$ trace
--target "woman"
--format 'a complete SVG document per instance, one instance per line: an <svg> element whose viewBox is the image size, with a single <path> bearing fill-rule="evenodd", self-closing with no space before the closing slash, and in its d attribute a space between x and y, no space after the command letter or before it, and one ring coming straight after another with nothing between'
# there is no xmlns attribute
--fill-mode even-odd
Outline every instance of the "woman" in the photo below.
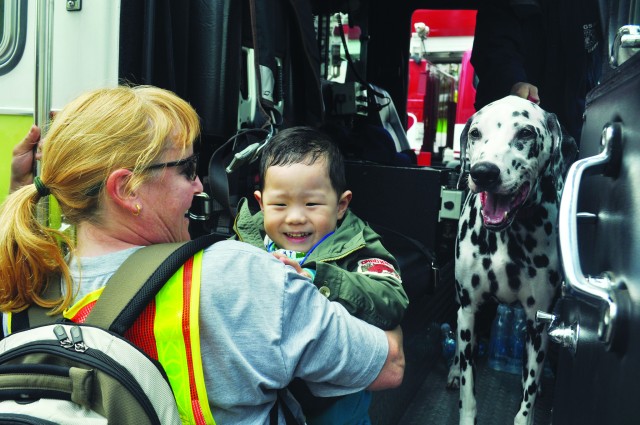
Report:
<svg viewBox="0 0 640 425"><path fill-rule="evenodd" d="M102 89L83 94L56 115L43 143L41 174L33 182L11 193L0 210L0 309L4 312L3 331L10 334L11 314L37 304L78 322L114 272L126 258L142 246L189 240L187 212L194 195L204 189L196 173L194 143L199 133L199 120L192 107L169 91L143 86ZM167 294L174 286L166 284L155 299L155 316L148 322L134 324L131 340L160 361L169 377L182 417L196 423L212 422L266 424L278 392L296 376L308 381L318 395L338 395L366 389L381 389L399 385L405 368L400 329L386 333L350 317L343 308L327 301L310 282L263 251L240 242L224 241L207 248L201 256L200 280L198 293L182 296L184 306ZM50 194L57 201L66 220L77 227L77 242L36 222L34 213L38 200ZM62 297L52 301L41 296L47 277L61 275ZM156 333L155 327L178 327L180 331L199 330L199 338L188 339ZM179 317L187 310L198 312L193 319ZM70 253L65 256L58 243L62 238ZM196 378L193 383L185 382L185 369Z"/></svg>

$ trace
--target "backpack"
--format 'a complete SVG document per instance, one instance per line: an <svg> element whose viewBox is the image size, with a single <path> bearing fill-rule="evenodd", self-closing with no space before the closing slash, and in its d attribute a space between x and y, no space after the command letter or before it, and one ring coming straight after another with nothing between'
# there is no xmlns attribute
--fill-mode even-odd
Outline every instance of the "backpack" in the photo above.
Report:
<svg viewBox="0 0 640 425"><path fill-rule="evenodd" d="M217 237L207 235L186 243L160 244L142 248L130 256L110 279L83 325L58 319L46 315L44 309L35 306L12 316L12 327L21 329L0 341L0 424L66 424L70 425L117 424L182 424L174 396L162 366L128 341L122 336L170 277L195 253L216 241ZM48 285L53 292L59 288L58 284Z"/></svg>

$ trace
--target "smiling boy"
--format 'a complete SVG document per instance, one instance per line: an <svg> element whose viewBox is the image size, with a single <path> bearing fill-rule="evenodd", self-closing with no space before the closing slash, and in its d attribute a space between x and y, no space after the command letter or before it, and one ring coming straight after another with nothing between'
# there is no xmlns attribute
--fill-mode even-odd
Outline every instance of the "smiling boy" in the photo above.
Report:
<svg viewBox="0 0 640 425"><path fill-rule="evenodd" d="M271 252L309 277L329 300L339 302L350 314L385 330L392 329L400 324L408 303L408 298L403 288L395 258L383 247L380 236L348 209L353 194L346 187L343 157L338 148L325 133L309 127L291 127L280 132L263 147L260 163L260 189L253 193L262 211L252 215L246 201L241 202L234 228L237 238ZM349 423L368 424L369 392L364 392L336 399L307 399L310 395L304 386L297 383L290 387L307 415L307 422L312 425Z"/></svg>

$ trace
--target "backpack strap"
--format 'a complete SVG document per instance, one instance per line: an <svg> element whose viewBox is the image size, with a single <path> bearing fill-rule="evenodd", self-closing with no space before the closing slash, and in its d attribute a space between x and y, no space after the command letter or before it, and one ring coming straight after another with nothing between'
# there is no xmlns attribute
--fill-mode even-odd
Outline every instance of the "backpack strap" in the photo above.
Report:
<svg viewBox="0 0 640 425"><path fill-rule="evenodd" d="M109 280L102 293L91 312L86 318L85 323L95 325L122 335L133 323L160 290L169 278L190 258L196 253L221 239L219 235L208 234L187 242L179 243L158 244L147 246L133 253L120 267Z"/></svg>

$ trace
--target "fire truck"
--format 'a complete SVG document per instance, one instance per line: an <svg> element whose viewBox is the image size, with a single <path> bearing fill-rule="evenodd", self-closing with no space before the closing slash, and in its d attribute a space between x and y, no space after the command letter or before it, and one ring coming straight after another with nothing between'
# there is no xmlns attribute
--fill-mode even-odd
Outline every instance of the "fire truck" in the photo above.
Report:
<svg viewBox="0 0 640 425"><path fill-rule="evenodd" d="M397 257L410 303L403 325L407 363L404 382L400 388L375 393L370 415L374 424L452 424L458 421L458 392L446 390L446 367L441 357L439 324L455 324L456 304L453 278L455 234L464 192L457 187L460 127L474 111L474 70L469 63L477 3L472 0L227 0L195 1L77 0L0 0L0 195L0 203L8 191L11 150L34 122L46 132L50 115L84 90L120 84L153 84L176 92L195 107L203 123L198 171L206 191L191 206L192 236L215 232L222 238L230 235L237 200L253 193L259 147L267 135L293 125L322 125L332 130L347 159L347 181L353 193L352 209L382 235L386 247ZM548 321L564 335L556 341L557 361L552 375L544 378L544 395L537 401L535 424L636 424L640 413L634 390L640 379L640 276L637 173L640 97L640 6L635 0L602 1L605 36L610 57L600 84L588 97L580 154L567 185L559 227L565 279L559 304ZM511 424L519 401L520 377L492 371L479 359L478 399L480 424ZM45 218L52 227L65 225L54 204Z"/></svg>

